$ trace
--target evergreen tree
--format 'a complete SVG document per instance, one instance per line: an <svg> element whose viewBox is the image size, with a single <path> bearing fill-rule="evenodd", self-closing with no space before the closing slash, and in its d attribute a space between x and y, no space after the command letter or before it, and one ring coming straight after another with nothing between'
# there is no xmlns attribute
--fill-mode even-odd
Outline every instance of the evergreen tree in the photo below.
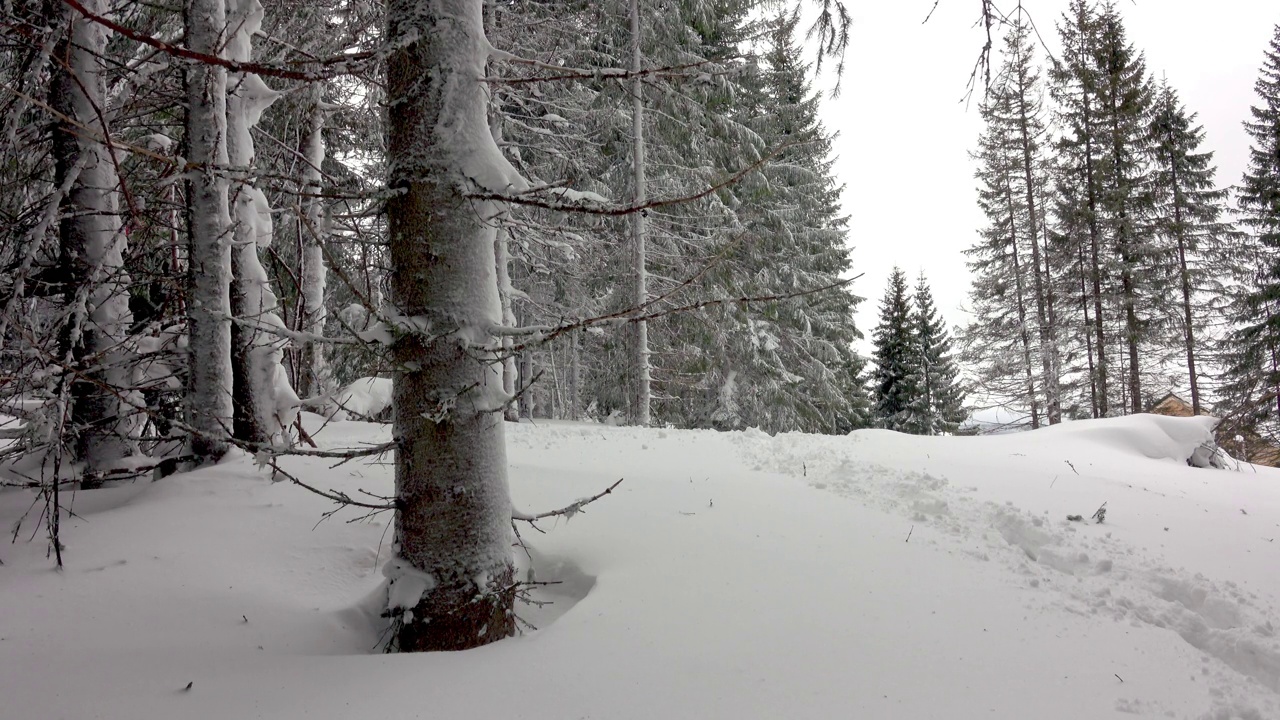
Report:
<svg viewBox="0 0 1280 720"><path fill-rule="evenodd" d="M1001 405L1015 404L1030 412L1031 428L1040 426L1042 407L1049 423L1060 421L1059 365L1056 328L1050 318L1052 285L1049 278L1043 217L1048 191L1047 163L1041 148L1046 135L1038 70L1034 67L1028 25L1020 19L1006 36L1003 65L979 110L986 124L975 158L978 162L979 204L989 220L979 243L966 251L974 277L972 294L975 319L965 331L966 356L973 362L988 401ZM1015 351L1005 346L1012 341L1019 346Z"/></svg>
<svg viewBox="0 0 1280 720"><path fill-rule="evenodd" d="M963 408L964 393L959 384L959 371L953 360L950 336L936 308L926 279L921 272L914 293L914 304L910 324L915 357L911 383L917 394L910 404L910 410L904 430L914 434L931 435L954 434L967 416Z"/></svg>
<svg viewBox="0 0 1280 720"><path fill-rule="evenodd" d="M913 421L913 414L922 391L918 365L921 355L918 351L913 309L905 275L900 268L895 267L890 275L889 284L880 305L879 324L873 332L873 361L875 366L871 375L876 423L879 427L904 432L912 432L917 426Z"/></svg>
<svg viewBox="0 0 1280 720"><path fill-rule="evenodd" d="M1056 117L1060 135L1055 145L1057 173L1054 211L1058 228L1059 254L1074 256L1078 261L1073 264L1081 290L1079 306L1087 339L1091 410L1094 417L1108 415L1110 407L1110 368L1103 307L1103 285L1109 282L1104 263L1104 242L1099 217L1103 188L1099 165L1103 147L1099 136L1103 121L1098 96L1101 79L1095 65L1099 21L1096 12L1086 0L1073 0L1057 26L1062 50L1050 69L1050 92L1056 104Z"/></svg>
<svg viewBox="0 0 1280 720"><path fill-rule="evenodd" d="M1103 150L1098 168L1102 177L1101 218L1103 229L1110 241L1119 280L1118 294L1128 363L1126 388L1129 412L1137 413L1143 410L1140 345L1148 339L1148 325L1139 317L1150 317L1154 293L1146 270L1152 261L1155 249L1148 223L1153 211L1150 170L1148 163L1150 114L1154 99L1154 88L1146 73L1144 57L1128 42L1118 11L1109 1L1103 6L1099 16L1099 33L1095 61L1100 80L1098 99L1105 119L1102 128Z"/></svg>
<svg viewBox="0 0 1280 720"><path fill-rule="evenodd" d="M1200 150L1204 137L1203 127L1195 124L1196 114L1187 112L1172 88L1165 81L1160 87L1151 127L1156 201L1155 227L1159 241L1157 298L1162 315L1169 319L1168 325L1179 330L1177 342L1184 351L1188 384L1193 412L1198 415L1202 408L1200 356L1205 337L1205 325L1224 290L1215 272L1228 262L1234 234L1231 224L1224 222L1226 191L1215 188L1212 152Z"/></svg>
<svg viewBox="0 0 1280 720"><path fill-rule="evenodd" d="M644 134L649 198L691 196L753 165L757 170L705 198L652 210L645 221L649 294L665 298L655 309L697 300L780 295L830 285L849 269L845 222L839 211L839 186L833 181L830 133L818 122L818 110L795 39L796 18L788 16L766 26L749 18L754 2L717 0L674 4L661 13L642 3L643 66L650 69L699 63L697 70L646 76ZM852 317L858 299L845 288L778 301L719 305L648 321L654 422L679 426L844 432L869 423L869 403L860 376L863 362L851 348L859 335ZM618 202L632 198L634 138L631 87L606 78L496 85L504 116L504 152L534 184L556 187L567 177L587 179L574 185ZM512 306L521 325L621 311L635 304L629 221L520 208L510 218ZM538 383L525 394L540 414L632 415L637 382L631 333L575 333L558 346L525 352L529 367L521 384L543 367ZM630 65L629 3L579 5L524 3L525 13L532 9L549 57L569 67ZM496 22L498 33L516 33L534 19L521 15ZM504 72L546 74L538 68L502 68Z"/></svg>
<svg viewBox="0 0 1280 720"><path fill-rule="evenodd" d="M1229 413L1244 427L1258 426L1274 435L1280 420L1280 28L1279 24L1266 52L1255 88L1259 102L1251 108L1252 119L1244 124L1252 140L1249 165L1239 189L1238 208L1242 223L1250 233L1255 272L1232 311L1237 325L1224 347L1223 358L1227 366L1227 381L1222 391Z"/></svg>
<svg viewBox="0 0 1280 720"><path fill-rule="evenodd" d="M1143 347L1152 344L1155 288L1151 268L1156 254L1151 219L1154 212L1150 160L1150 116L1155 90L1146 73L1144 57L1127 40L1118 11L1111 2L1096 8L1081 0L1074 0L1059 26L1064 51L1051 70L1052 94L1057 101L1062 134L1058 142L1059 188L1056 212L1059 229L1059 253L1082 260L1074 266L1085 276L1063 278L1066 286L1075 288L1082 280L1086 297L1080 311L1088 316L1093 336L1089 339L1092 400L1096 415L1107 415L1114 410L1136 412L1142 410ZM1112 384L1114 359L1120 358L1121 386Z"/></svg>
<svg viewBox="0 0 1280 720"><path fill-rule="evenodd" d="M711 275L732 296L761 296L791 293L832 285L850 266L844 217L839 214L839 187L832 177L831 137L818 120L818 101L806 79L809 69L802 61L795 33L799 18L786 14L771 24L768 51L742 80L737 112L761 139L768 156L761 170L725 191L725 202L741 225L742 235ZM711 421L717 426L753 426L769 431L845 432L869 424L869 402L859 377L862 363L852 347L859 334L852 320L858 299L845 287L783 300L724 309L721 353L711 371L712 377L733 375L734 398L720 396Z"/></svg>

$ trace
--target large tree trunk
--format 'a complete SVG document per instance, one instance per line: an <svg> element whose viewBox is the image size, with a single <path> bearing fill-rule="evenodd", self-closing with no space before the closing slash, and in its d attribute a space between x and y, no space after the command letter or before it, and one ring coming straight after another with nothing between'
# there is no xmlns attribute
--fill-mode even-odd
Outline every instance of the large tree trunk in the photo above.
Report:
<svg viewBox="0 0 1280 720"><path fill-rule="evenodd" d="M104 28L67 7L63 16L70 28L53 53L54 67L50 99L53 108L72 122L60 120L53 124L53 148L56 186L69 185L60 207L60 259L66 284L65 297L68 316L62 338L64 356L73 359L78 375L72 380L70 421L76 435L72 444L74 455L85 463L84 484L92 486L122 458L136 453L131 410L124 398L130 393L129 370L124 344L132 318L128 304L128 276L123 269L123 253L126 240L117 210L118 174L107 145L110 129L104 125L102 61L107 37ZM90 0L84 5L91 13L104 14L107 10L104 0Z"/></svg>
<svg viewBox="0 0 1280 720"><path fill-rule="evenodd" d="M632 423L645 427L650 423L651 383L648 342L647 321L639 320L634 323L633 370L635 386ZM632 83L633 106L632 110L633 146L634 204L641 207L647 200L645 165L643 78L638 73ZM632 213L633 268L635 279L635 304L640 307L648 301L645 211ZM632 70L637 73L642 70L640 0L631 0L630 16L632 51Z"/></svg>
<svg viewBox="0 0 1280 720"><path fill-rule="evenodd" d="M231 250L228 184L223 171L228 163L226 139L226 70L219 66L197 62L186 65L187 107L185 155L191 167L188 176L188 326L189 330L187 420L192 429L191 451L201 461L217 460L228 448L227 436L232 424L232 393L230 308ZM184 15L187 44L192 51L220 55L225 24L224 0L186 0Z"/></svg>
<svg viewBox="0 0 1280 720"><path fill-rule="evenodd" d="M287 381L282 362L286 342L277 331L284 328L277 314L278 302L257 251L270 246L273 232L270 209L264 194L251 182L255 153L251 132L263 111L279 96L252 73L232 73L228 79L227 119L228 155L231 165L247 175L233 183L232 315L237 319L232 328L233 410L233 435L239 440L262 444L283 441L297 410L297 398ZM226 0L228 27L226 53L230 59L247 63L251 58L251 36L262 24L263 10L258 0Z"/></svg>
<svg viewBox="0 0 1280 720"><path fill-rule="evenodd" d="M390 183L395 193L387 206L390 238L392 306L409 321L398 328L391 352L394 365L394 435L397 440L395 554L385 572L390 580L388 610L396 620L392 645L403 651L460 650L494 641L514 633L512 540L501 405L506 399L492 330L502 322L496 279L495 220L502 207L467 197L468 187L500 192L520 181L494 144L486 119L487 102L483 81L488 45L483 33L482 0L389 0L387 9L389 54L387 77Z"/></svg>

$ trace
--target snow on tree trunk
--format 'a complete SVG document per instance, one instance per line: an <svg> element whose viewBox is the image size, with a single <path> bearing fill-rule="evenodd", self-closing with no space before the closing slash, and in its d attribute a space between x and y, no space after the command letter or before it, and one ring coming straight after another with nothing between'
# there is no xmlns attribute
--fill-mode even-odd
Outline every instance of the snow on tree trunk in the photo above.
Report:
<svg viewBox="0 0 1280 720"><path fill-rule="evenodd" d="M324 262L323 244L328 236L322 201L318 196L321 189L323 164L326 150L323 133L327 110L323 102L324 82L314 82L310 89L312 105L303 152L305 162L302 171L303 197L301 267L301 330L313 337L323 336L327 317L324 300L327 282L327 268ZM325 344L307 340L302 353L302 367L299 376L299 394L307 397L322 395L335 389L332 374L329 368Z"/></svg>
<svg viewBox="0 0 1280 720"><path fill-rule="evenodd" d="M511 258L509 249L510 233L506 226L500 225L495 236L495 248L498 288L502 311L503 326L514 327L516 322L513 310L513 286L510 275ZM516 358L512 350L513 342L512 337L504 335L502 339L503 357L502 366L503 388L508 395L514 397L518 381L518 371ZM491 97L488 119L491 134L498 147L503 147L504 124L503 116L497 100ZM484 0L485 34L492 37L496 29L499 15L496 6L496 0ZM513 402L506 405L503 419L514 422L519 420L519 409L517 403ZM504 223L507 217L505 212L501 219Z"/></svg>
<svg viewBox="0 0 1280 720"><path fill-rule="evenodd" d="M269 247L273 236L271 213L265 195L252 184L254 149L251 132L264 110L279 96L254 73L231 73L227 81L227 144L229 161L240 176L233 184L233 227L231 312L237 321L232 327L232 355L234 408L233 433L238 439L256 443L283 442L298 411L298 399L288 381L282 361L286 340L272 330L285 328L277 313L278 302L258 255L258 249ZM251 37L261 26L264 12L259 0L225 0L229 31L225 52L230 60L246 62L251 59Z"/></svg>
<svg viewBox="0 0 1280 720"><path fill-rule="evenodd" d="M633 371L636 382L632 422L637 425L646 426L650 424L650 375L647 320L639 320L634 323ZM641 207L646 201L643 83L643 78L637 74L632 84L633 106L632 110L633 142L634 204ZM633 267L635 278L635 304L639 306L648 302L645 211L632 213ZM632 71L639 73L642 67L640 8L639 0L631 0L630 13L632 52Z"/></svg>
<svg viewBox="0 0 1280 720"><path fill-rule="evenodd" d="M499 228L495 236L496 269L503 325L515 327L515 319L512 306L512 295L513 289L510 276L509 234L505 228ZM518 372L516 365L516 357L512 350L513 345L511 336L504 336L502 340L503 353L502 370L503 389L508 396L515 397ZM515 401L507 404L504 410L504 419L515 422L519 420L519 410Z"/></svg>
<svg viewBox="0 0 1280 720"><path fill-rule="evenodd" d="M495 259L496 220L502 204L467 197L468 188L498 193L528 188L501 154L488 129L484 67L491 49L483 33L482 0L388 0L387 100L389 108L389 182L395 193L388 202L392 308L402 318L390 350L394 368L394 436L397 440L395 554L383 572L389 578L388 611L396 621L391 645L403 651L461 650L510 636L515 629L511 519L501 407L506 400L492 329L502 323Z"/></svg>
<svg viewBox="0 0 1280 720"><path fill-rule="evenodd" d="M71 28L55 50L55 71L50 94L51 105L59 114L76 122L57 121L53 127L53 147L57 187L71 181L61 205L60 241L69 316L62 341L84 374L72 383L71 421L77 435L73 446L76 457L85 463L85 482L90 485L119 460L137 452L130 402L127 334L132 318L128 304L129 278L122 265L126 239L117 210L119 178L107 145L110 130L101 121L105 86L101 65L107 38L105 28L68 8L65 16ZM86 0L85 8L96 15L107 13L105 0Z"/></svg>
<svg viewBox="0 0 1280 720"><path fill-rule="evenodd" d="M219 66L196 62L187 65L186 157L189 164L188 214L189 236L188 267L188 360L187 423L192 427L191 450L201 461L217 460L228 449L227 434L232 424L231 328L230 317L231 248L228 183L221 169L228 163L226 136L226 70ZM226 26L224 0L187 0L184 15L187 44L193 52L220 55L222 33Z"/></svg>

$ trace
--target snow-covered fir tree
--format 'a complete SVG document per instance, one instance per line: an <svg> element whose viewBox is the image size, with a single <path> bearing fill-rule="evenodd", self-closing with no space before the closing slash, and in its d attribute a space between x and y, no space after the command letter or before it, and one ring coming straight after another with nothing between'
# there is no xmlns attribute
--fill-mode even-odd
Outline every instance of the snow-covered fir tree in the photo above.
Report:
<svg viewBox="0 0 1280 720"><path fill-rule="evenodd" d="M959 369L954 362L950 335L932 297L932 292L922 272L915 287L910 318L910 332L914 355L911 371L911 381L907 384L917 392L909 403L907 416L902 425L905 432L924 435L954 434L968 416L963 407L965 394L961 386Z"/></svg>
<svg viewBox="0 0 1280 720"><path fill-rule="evenodd" d="M980 231L980 241L966 251L974 282L970 293L973 318L964 333L965 358L972 364L985 404L1015 408L1018 414L1029 413L1031 427L1060 421L1060 363L1050 259L1048 255L1045 218L1050 175L1043 148L1047 135L1039 73L1033 61L1033 49L1025 19L1021 16L1005 38L1001 69L979 108L986 125L974 157L978 162L979 204L987 218L987 226Z"/></svg>
<svg viewBox="0 0 1280 720"><path fill-rule="evenodd" d="M1160 339L1161 345L1180 350L1185 362L1185 383L1194 413L1199 414L1204 406L1202 386L1203 359L1210 344L1209 325L1220 323L1225 290L1222 279L1227 268L1239 263L1235 229L1227 220L1226 190L1216 187L1212 152L1201 149L1206 133L1179 99L1175 90L1166 82L1161 82L1151 123L1153 169L1155 253L1152 259L1155 305L1165 320L1158 325L1171 329L1170 335Z"/></svg>
<svg viewBox="0 0 1280 720"><path fill-rule="evenodd" d="M913 421L913 413L922 391L918 364L921 356L918 350L913 305L905 274L900 268L895 267L890 275L889 282L879 308L879 322L873 333L872 371L869 378L874 402L874 418L878 427L910 433L917 426Z"/></svg>
<svg viewBox="0 0 1280 720"><path fill-rule="evenodd" d="M1280 426L1280 25L1276 26L1254 88L1258 98L1244 127L1252 140L1248 167L1238 190L1238 209L1244 229L1249 233L1251 246L1248 256L1253 262L1253 275L1247 279L1232 312L1237 327L1223 345L1222 355L1227 371L1227 382L1222 389L1224 408L1238 426L1244 429L1257 429L1275 437Z"/></svg>
<svg viewBox="0 0 1280 720"><path fill-rule="evenodd" d="M1142 380L1145 365L1142 350L1151 342L1154 292L1150 264L1155 251L1151 226L1154 198L1151 191L1149 122L1155 94L1142 55L1128 42L1119 13L1113 4L1094 5L1083 0L1074 0L1058 25L1063 51L1051 68L1050 77L1060 135L1055 147L1056 175L1054 256L1074 259L1063 264L1065 275L1058 277L1064 292L1076 295L1076 301L1058 306L1080 314L1076 326L1089 328L1086 344L1091 410L1094 415L1139 411L1143 407Z"/></svg>

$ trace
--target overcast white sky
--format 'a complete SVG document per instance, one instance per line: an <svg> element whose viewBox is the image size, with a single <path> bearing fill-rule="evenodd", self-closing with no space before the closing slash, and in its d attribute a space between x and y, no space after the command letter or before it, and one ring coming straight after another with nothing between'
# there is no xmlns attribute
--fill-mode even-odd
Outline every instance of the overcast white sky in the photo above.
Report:
<svg viewBox="0 0 1280 720"><path fill-rule="evenodd" d="M975 100L967 109L960 99L985 34L975 26L979 0L941 0L929 24L921 25L934 0L846 0L855 22L839 98L823 100L823 122L838 133L836 175L845 186L843 211L849 215L855 272L866 273L853 287L865 300L858 313L858 326L869 339L888 274L895 263L913 277L923 269L949 325L965 324L969 275L961 252L973 242L983 219L977 207L970 150L974 149L981 127ZM1208 149L1214 150L1220 186L1237 183L1247 163L1248 139L1240 127L1256 97L1252 90L1275 24L1280 22L1280 4L1274 0L1122 0L1119 4L1131 42L1146 55L1149 70L1158 77L1163 72L1206 129ZM1068 0L1023 0L1046 43L1057 53L1056 24Z"/></svg>

